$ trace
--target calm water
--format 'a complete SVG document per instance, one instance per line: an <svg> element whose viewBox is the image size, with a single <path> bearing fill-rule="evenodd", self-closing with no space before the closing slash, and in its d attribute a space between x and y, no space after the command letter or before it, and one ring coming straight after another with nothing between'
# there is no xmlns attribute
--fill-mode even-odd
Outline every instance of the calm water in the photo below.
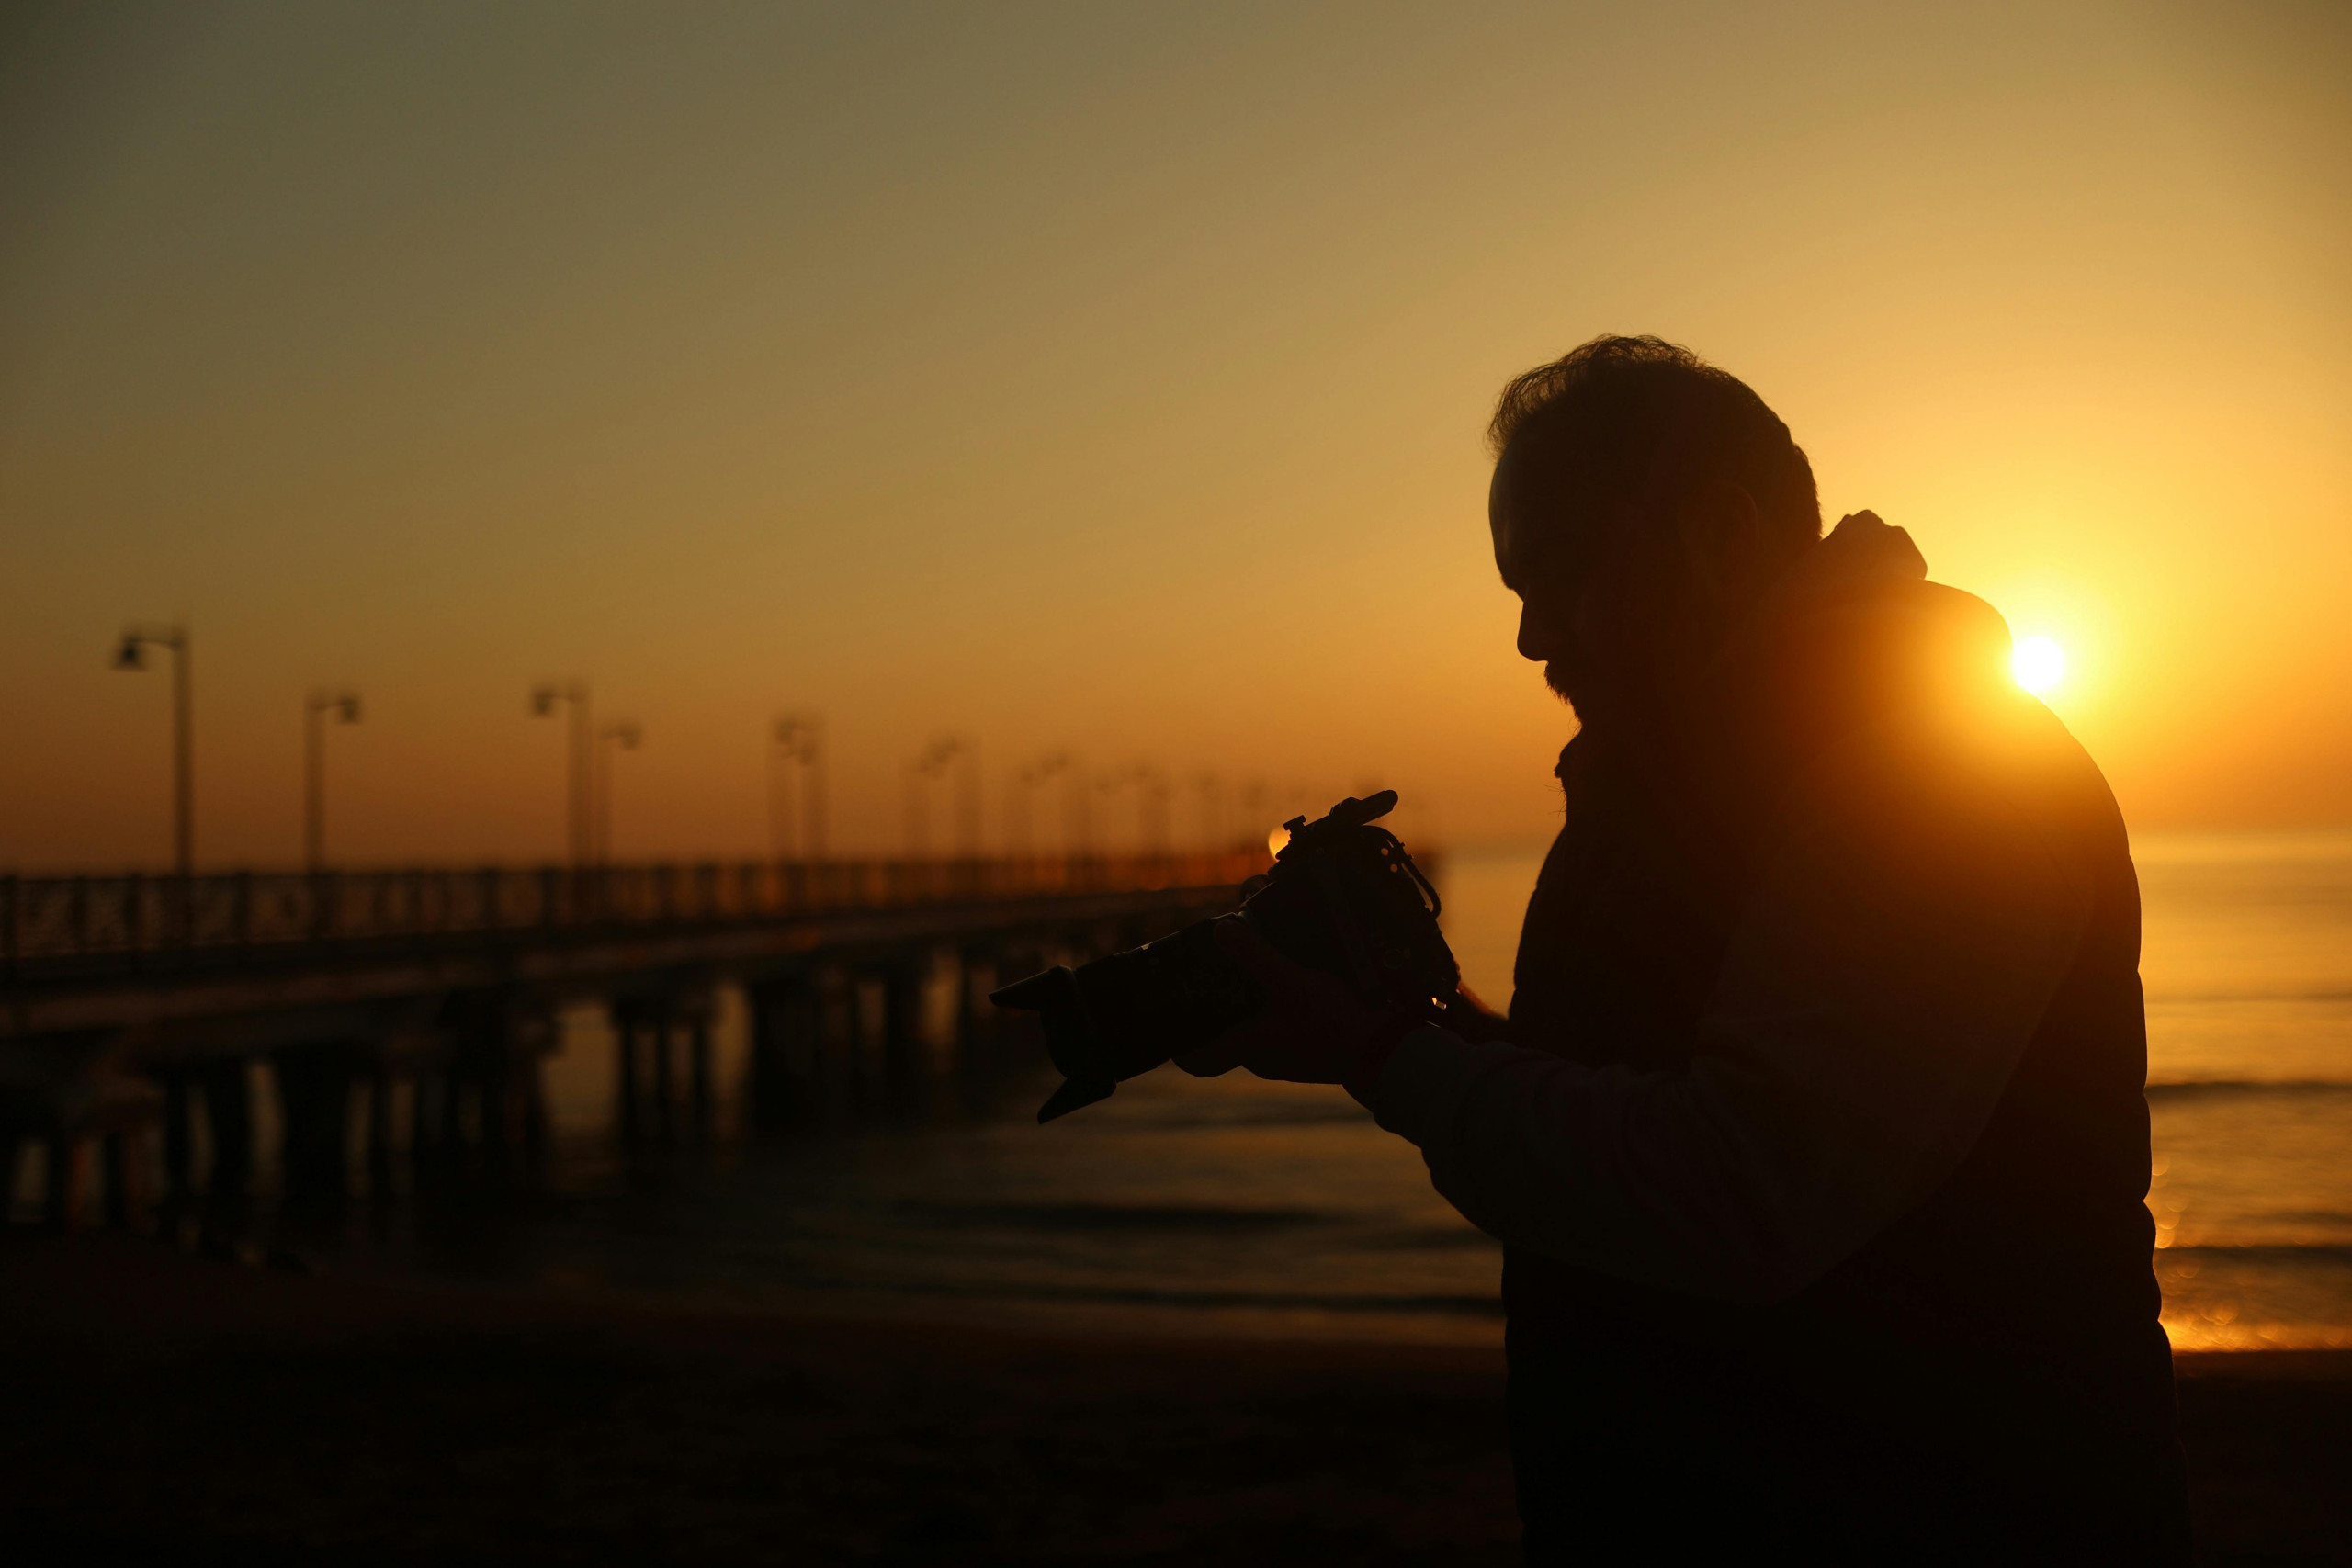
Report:
<svg viewBox="0 0 2352 1568"><path fill-rule="evenodd" d="M609 1113L611 1043L590 1015L573 1019L551 1082L582 1198L561 1215L530 1227L499 1268L559 1288L676 1294L743 1304L1191 1333L1313 1333L1493 1341L1498 1335L1498 1251L1430 1191L1416 1152L1380 1132L1339 1091L1160 1072L1124 1087L1113 1100L1040 1130L1024 1120L947 1130L866 1134L751 1150L722 1168L673 1169L656 1186L630 1189L596 1160ZM2352 836L2151 839L2138 847L2145 896L2156 1213L2168 1325L2180 1347L2352 1346ZM1450 932L1471 984L1493 1003L1506 1001L1518 919L1540 856L1532 852L1453 857L1445 874ZM729 1071L741 1074L744 1034L738 1018L718 1032Z"/></svg>

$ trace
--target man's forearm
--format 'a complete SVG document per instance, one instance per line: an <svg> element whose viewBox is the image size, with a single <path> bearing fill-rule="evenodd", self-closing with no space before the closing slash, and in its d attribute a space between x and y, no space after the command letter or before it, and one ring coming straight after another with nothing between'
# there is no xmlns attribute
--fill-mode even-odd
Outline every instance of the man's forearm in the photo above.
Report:
<svg viewBox="0 0 2352 1568"><path fill-rule="evenodd" d="M1474 1224L1504 1241L1629 1278L1719 1296L1768 1298L1787 1292L1810 1261L1798 1226L1772 1206L1777 1187L1736 1124L1689 1076L1587 1068L1566 1058L1496 1042L1466 1042L1449 1031L1430 1027L1408 1034L1374 1081L1351 1089L1382 1125L1420 1147L1437 1190Z"/></svg>
<svg viewBox="0 0 2352 1568"><path fill-rule="evenodd" d="M1466 1042L1480 1043L1508 1041L1510 1037L1510 1021L1506 1015L1488 1007L1464 986L1445 1011L1443 1026Z"/></svg>

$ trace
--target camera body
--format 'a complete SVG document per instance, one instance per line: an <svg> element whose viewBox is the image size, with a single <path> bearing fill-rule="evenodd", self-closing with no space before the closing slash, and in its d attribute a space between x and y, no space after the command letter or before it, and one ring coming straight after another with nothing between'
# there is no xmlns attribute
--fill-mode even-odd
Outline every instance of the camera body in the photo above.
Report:
<svg viewBox="0 0 2352 1568"><path fill-rule="evenodd" d="M1041 1123L1109 1096L1117 1083L1210 1042L1261 1010L1268 1000L1261 985L1221 951L1215 931L1221 920L1243 920L1270 946L1296 963L1342 977L1365 1003L1437 1020L1458 993L1460 972L1439 928L1440 897L1393 833L1371 824L1396 807L1393 790L1346 800L1312 824L1297 817L1269 875L1254 880L1238 913L1195 923L1159 941L1071 969L1059 966L991 993L996 1005L1040 1011L1049 1055L1065 1080L1037 1113Z"/></svg>

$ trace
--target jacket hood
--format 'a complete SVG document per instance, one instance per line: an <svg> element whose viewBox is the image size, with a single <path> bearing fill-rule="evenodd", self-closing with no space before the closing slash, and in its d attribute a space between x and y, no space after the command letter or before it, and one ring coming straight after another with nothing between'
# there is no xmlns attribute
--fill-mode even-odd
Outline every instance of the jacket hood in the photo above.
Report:
<svg viewBox="0 0 2352 1568"><path fill-rule="evenodd" d="M1835 600L1926 580L1927 563L1907 532L1864 513L1845 519L1798 558L1778 584L1767 592L1751 619L1765 622L1788 614L1800 614Z"/></svg>

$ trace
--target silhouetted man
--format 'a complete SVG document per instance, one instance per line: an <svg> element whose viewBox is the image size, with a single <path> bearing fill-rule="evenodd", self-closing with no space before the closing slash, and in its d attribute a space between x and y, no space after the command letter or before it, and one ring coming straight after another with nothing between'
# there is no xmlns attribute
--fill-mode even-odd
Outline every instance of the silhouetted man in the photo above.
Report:
<svg viewBox="0 0 2352 1568"><path fill-rule="evenodd" d="M1523 604L1518 644L1581 720L1559 763L1566 818L1527 911L1509 1020L1476 1011L1449 1030L1365 1011L1339 983L1227 936L1277 996L1268 1013L1183 1066L1346 1085L1383 1124L1420 1147L1439 1191L1504 1244L1512 1439L1531 1562L1739 1560L1779 1549L1813 1561L2176 1563L2188 1557L2170 1361L2153 1272L2137 891L2121 818L2098 770L2051 714L2008 678L2009 632L1984 603L1931 582L1908 536L1864 512L1822 537L1812 470L1781 422L1739 380L1657 339L1601 338L1512 382L1494 419L1490 525L1498 566Z"/></svg>

